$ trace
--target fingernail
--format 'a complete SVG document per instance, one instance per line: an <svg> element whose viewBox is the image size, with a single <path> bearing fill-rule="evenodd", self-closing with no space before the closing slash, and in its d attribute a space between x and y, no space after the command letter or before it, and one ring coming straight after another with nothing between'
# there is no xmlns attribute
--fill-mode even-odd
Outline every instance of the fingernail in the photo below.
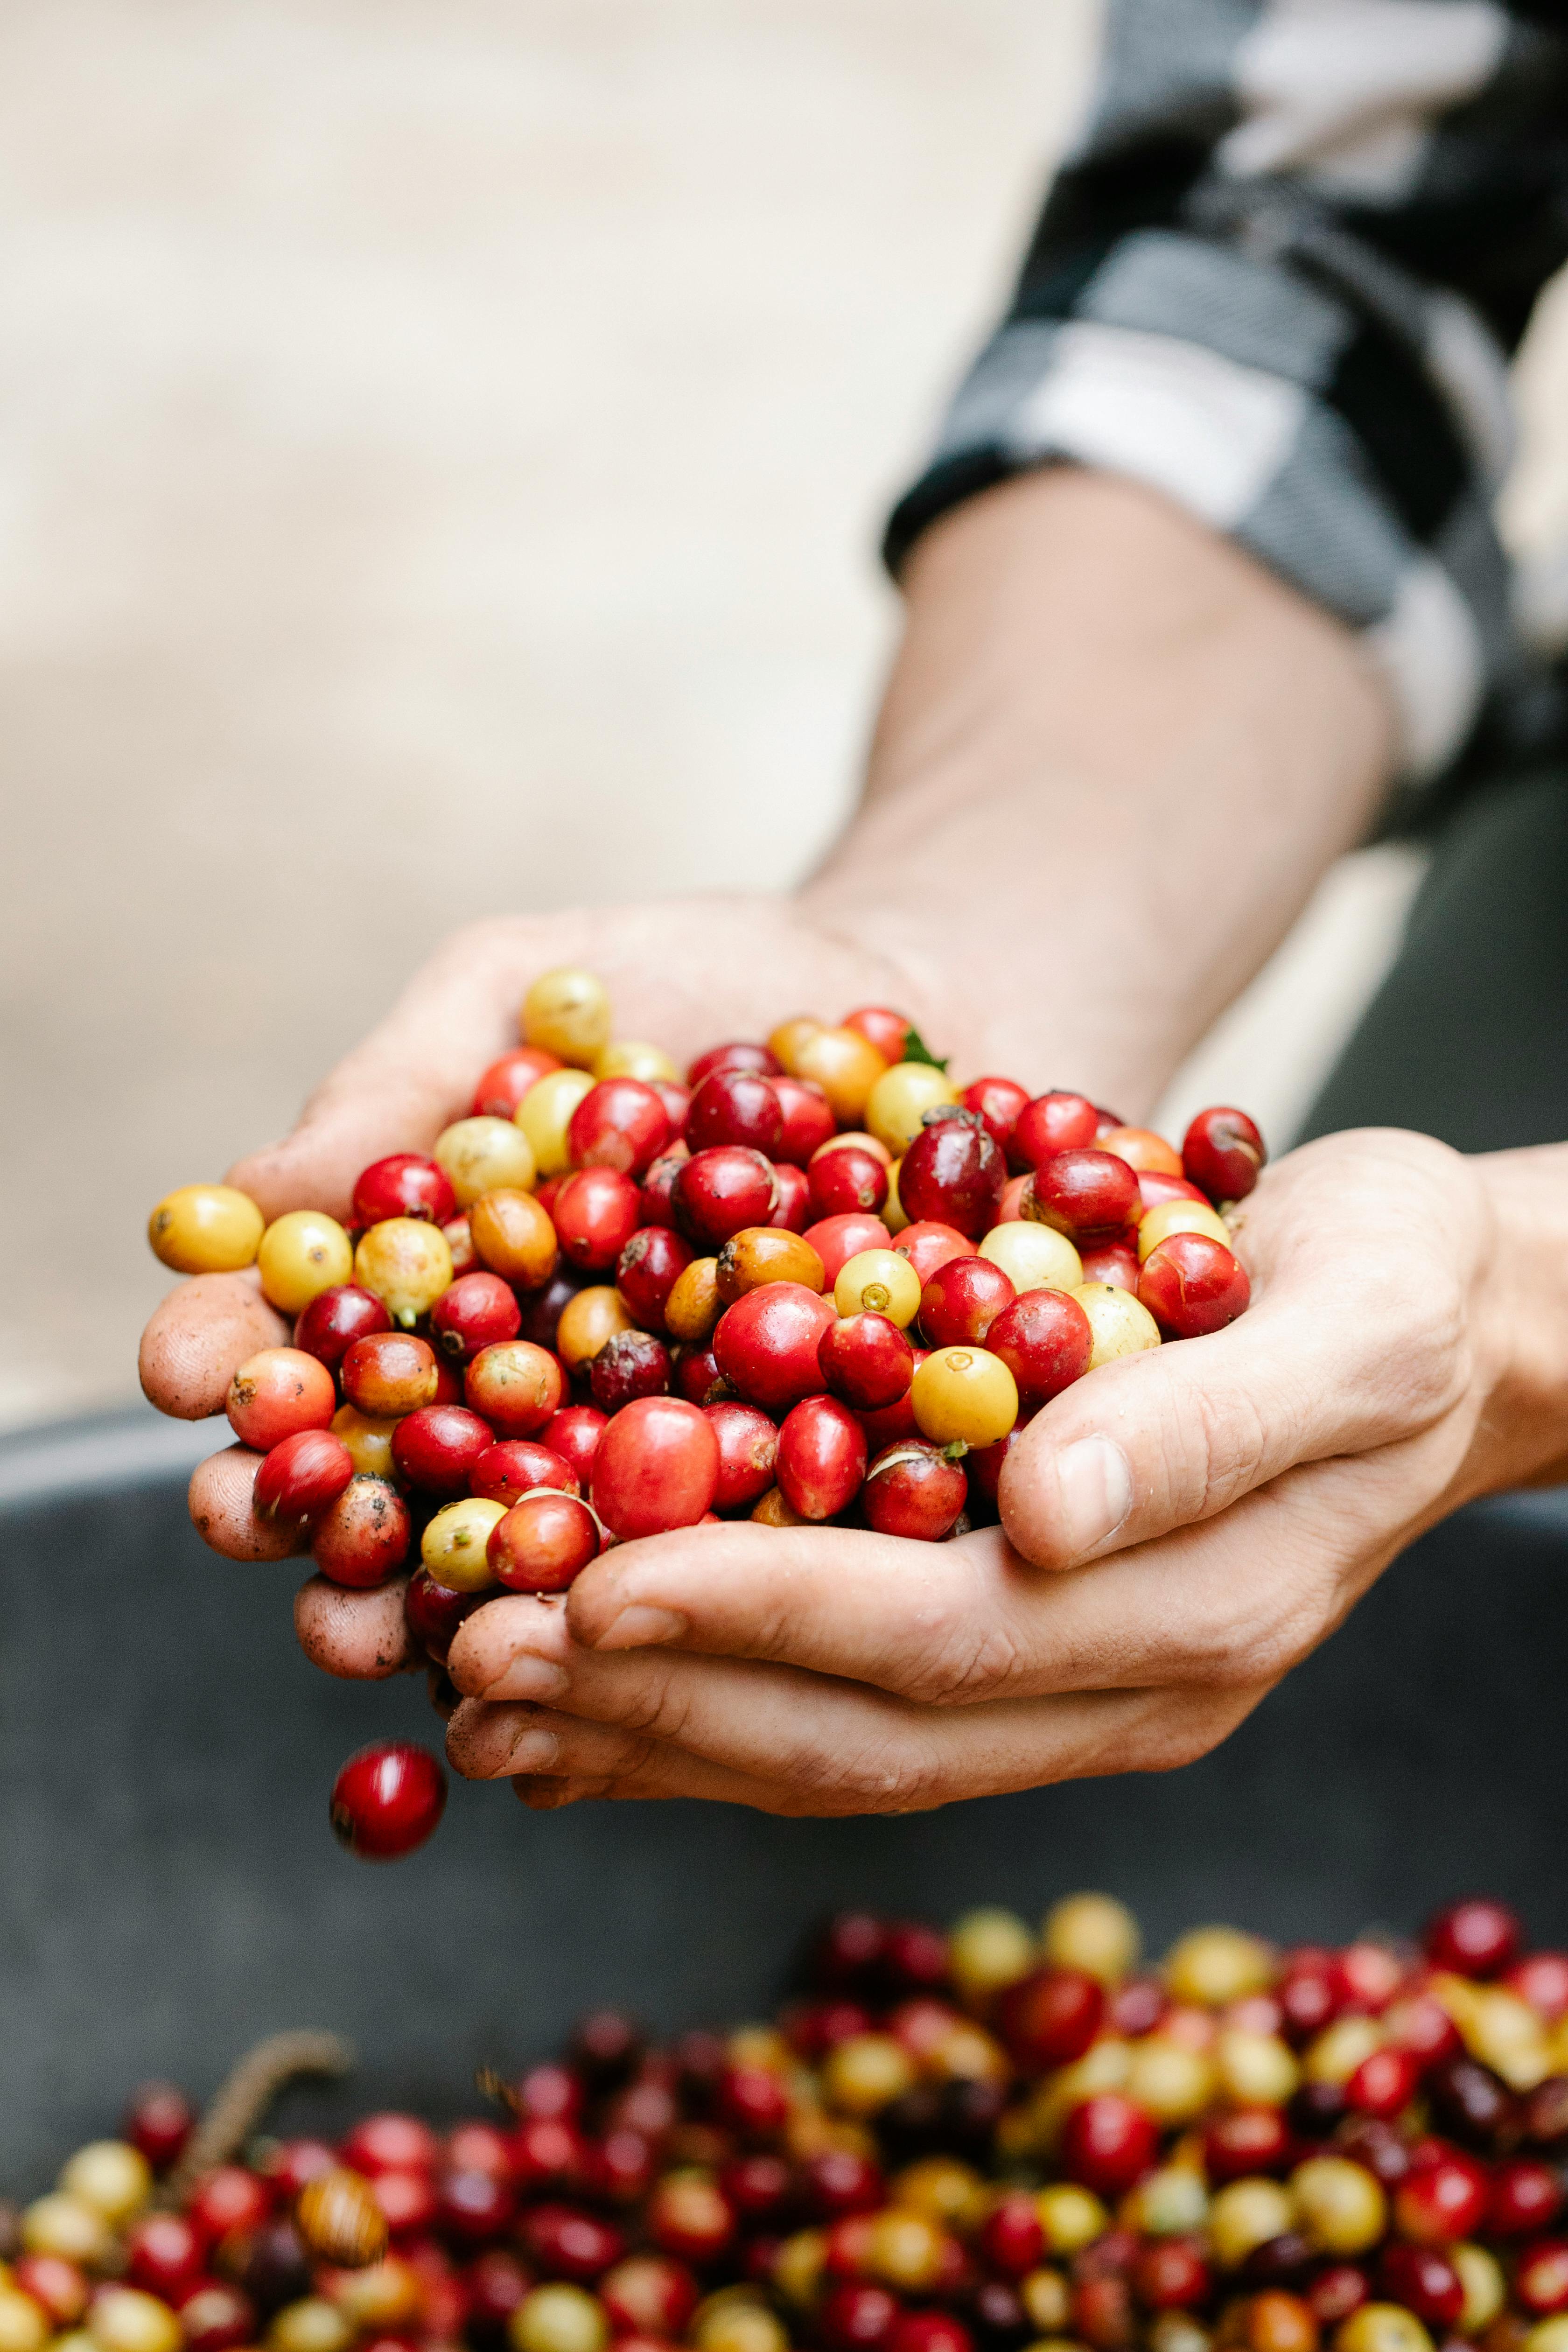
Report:
<svg viewBox="0 0 1568 2352"><path fill-rule="evenodd" d="M1118 1530L1132 1507L1133 1491L1130 1469L1121 1446L1101 1435L1076 1441L1060 1454L1056 1464L1062 1531L1067 1549L1075 1559L1089 1557Z"/></svg>
<svg viewBox="0 0 1568 2352"><path fill-rule="evenodd" d="M521 1730L513 1741L510 1752L510 1761L514 1769L521 1771L550 1771L559 1763L560 1739L554 1732L540 1727L531 1727Z"/></svg>
<svg viewBox="0 0 1568 2352"><path fill-rule="evenodd" d="M519 1653L479 1696L487 1699L552 1700L564 1695L570 1689L571 1676L564 1667L531 1654Z"/></svg>
<svg viewBox="0 0 1568 2352"><path fill-rule="evenodd" d="M689 1629L685 1616L663 1607L641 1603L632 1603L622 1609L591 1644L595 1650L616 1650L665 1643L679 1640Z"/></svg>

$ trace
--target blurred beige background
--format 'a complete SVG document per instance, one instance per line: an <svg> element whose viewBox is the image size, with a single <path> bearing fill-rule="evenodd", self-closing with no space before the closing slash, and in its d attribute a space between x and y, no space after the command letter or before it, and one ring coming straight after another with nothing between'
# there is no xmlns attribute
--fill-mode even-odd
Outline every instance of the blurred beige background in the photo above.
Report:
<svg viewBox="0 0 1568 2352"><path fill-rule="evenodd" d="M879 519L957 365L1006 281L1047 163L1079 98L1093 16L1076 0L12 0L0 28L0 608L5 1283L0 1304L0 1422L25 1423L132 1395L137 1327L166 1283L142 1240L151 1202L286 1124L305 1090L442 931L479 911L765 879L784 884L810 861L844 809L893 612L872 556ZM1351 861L1175 1093L1236 1092L1286 1126L1382 968L1416 869L1397 851ZM1546 430L1510 498L1522 537L1568 520L1568 465ZM1530 362L1532 414L1562 414L1568 317Z"/></svg>

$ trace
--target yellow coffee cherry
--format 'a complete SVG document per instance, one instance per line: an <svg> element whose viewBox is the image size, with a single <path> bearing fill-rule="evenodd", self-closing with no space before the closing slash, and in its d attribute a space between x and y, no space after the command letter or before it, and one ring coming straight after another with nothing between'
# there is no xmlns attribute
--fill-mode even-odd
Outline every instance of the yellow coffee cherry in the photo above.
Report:
<svg viewBox="0 0 1568 2352"><path fill-rule="evenodd" d="M726 1305L718 1289L718 1259L710 1256L693 1259L678 1276L665 1305L665 1322L668 1334L679 1342L705 1347Z"/></svg>
<svg viewBox="0 0 1568 2352"><path fill-rule="evenodd" d="M1171 2310L1160 2313L1150 2323L1147 2333L1148 2352L1210 2352L1214 2340L1209 2330L1194 2320L1189 2313Z"/></svg>
<svg viewBox="0 0 1568 2352"><path fill-rule="evenodd" d="M486 1553L489 1535L508 1508L503 1503L468 1496L444 1507L429 1522L421 1539L421 1561L434 1580L454 1590L476 1592L494 1581Z"/></svg>
<svg viewBox="0 0 1568 2352"><path fill-rule="evenodd" d="M1256 2247L1285 2233L1293 2226L1297 2204L1290 2191L1275 2180L1258 2176L1237 2180L1219 2191L1211 2203L1208 2228L1210 2243L1217 2263L1224 2269L1237 2268Z"/></svg>
<svg viewBox="0 0 1568 2352"><path fill-rule="evenodd" d="M1018 2284L1017 2291L1032 2326L1046 2336L1058 2336L1068 2328L1071 2311L1071 2294L1066 2278L1061 2272L1045 2265L1026 2274Z"/></svg>
<svg viewBox="0 0 1568 2352"><path fill-rule="evenodd" d="M990 1998L1027 1973L1036 1963L1036 1944L1022 1918L1000 1907L983 1907L963 1915L953 1927L949 1943L949 1964L953 1981L961 1995L975 2005L984 2005Z"/></svg>
<svg viewBox="0 0 1568 2352"><path fill-rule="evenodd" d="M540 1180L565 1173L572 1164L569 1126L578 1108L597 1081L585 1070L568 1068L549 1073L531 1087L514 1114L514 1123L528 1145Z"/></svg>
<svg viewBox="0 0 1568 2352"><path fill-rule="evenodd" d="M914 2063L901 2043L890 2035L871 2032L849 2036L834 2046L823 2066L823 2090L831 2105L855 2116L873 2115L913 2085L916 2076Z"/></svg>
<svg viewBox="0 0 1568 2352"><path fill-rule="evenodd" d="M789 2336L779 2317L763 2301L758 2291L743 2288L720 2291L699 2307L688 2333L690 2343L700 2352L788 2352Z"/></svg>
<svg viewBox="0 0 1568 2352"><path fill-rule="evenodd" d="M977 1254L997 1265L1008 1276L1019 1296L1031 1289L1079 1290L1083 1283L1081 1257L1072 1242L1051 1227L1020 1220L1009 1220L993 1227L979 1243Z"/></svg>
<svg viewBox="0 0 1568 2352"><path fill-rule="evenodd" d="M632 1319L614 1286L592 1285L575 1293L562 1311L556 1327L555 1349L571 1371L582 1370L589 1364L612 1336L632 1328Z"/></svg>
<svg viewBox="0 0 1568 2352"><path fill-rule="evenodd" d="M1175 2000L1219 2008L1267 1989L1274 1980L1277 1962L1272 1948L1259 1938L1226 1926L1194 1929L1177 1941L1165 1958L1163 1972L1167 1986Z"/></svg>
<svg viewBox="0 0 1568 2352"><path fill-rule="evenodd" d="M656 1081L678 1084L681 1082L681 1072L669 1055L655 1045L637 1040L611 1041L595 1055L591 1067L596 1082L621 1076L648 1083Z"/></svg>
<svg viewBox="0 0 1568 2352"><path fill-rule="evenodd" d="M1228 2027L1219 2033L1215 2053L1222 2089L1237 2104L1254 2105L1282 2105L1292 2096L1300 2083L1300 2068L1289 2047L1279 2036Z"/></svg>
<svg viewBox="0 0 1568 2352"><path fill-rule="evenodd" d="M353 1267L353 1247L346 1232L335 1220L311 1209L289 1212L268 1226L256 1255L265 1297L284 1315L298 1316L322 1290L349 1281Z"/></svg>
<svg viewBox="0 0 1568 2352"><path fill-rule="evenodd" d="M1500 1986L1464 1986L1467 2000L1449 2009L1469 2054L1492 2069L1516 2091L1532 2090L1553 2069L1551 2049L1541 2014L1521 1997Z"/></svg>
<svg viewBox="0 0 1568 2352"><path fill-rule="evenodd" d="M160 1201L149 1220L148 1239L156 1256L170 1269L184 1275L241 1270L254 1263L266 1223L259 1209L250 1198L229 1185L194 1184L178 1188Z"/></svg>
<svg viewBox="0 0 1568 2352"><path fill-rule="evenodd" d="M931 1065L905 1062L884 1068L872 1086L865 1104L865 1127L892 1155L900 1156L921 1128L923 1113L928 1109L957 1102L957 1091L944 1072Z"/></svg>
<svg viewBox="0 0 1568 2352"><path fill-rule="evenodd" d="M1337 2020L1322 2031L1308 2047L1304 2054L1302 2072L1309 2082L1344 2084L1367 2056L1381 2045L1381 2032L1373 2019L1352 2016Z"/></svg>
<svg viewBox="0 0 1568 2352"><path fill-rule="evenodd" d="M578 2285L554 2282L533 2289L511 2313L507 2332L513 2352L603 2352L609 2336L607 2315L599 2300Z"/></svg>
<svg viewBox="0 0 1568 2352"><path fill-rule="evenodd" d="M921 1434L932 1444L986 1447L1000 1441L1015 1427L1019 1408L1016 1385L1011 1370L1002 1359L981 1348L968 1345L937 1349L917 1368L910 1390L912 1412Z"/></svg>
<svg viewBox="0 0 1568 2352"><path fill-rule="evenodd" d="M1141 1937L1137 1921L1127 1907L1110 1895L1090 1892L1061 1898L1046 1916L1042 1929L1042 1956L1055 1965L1076 1969L1114 1989L1136 1969L1141 1950ZM1048 1228L1028 1225L1020 1230L1061 1240Z"/></svg>
<svg viewBox="0 0 1568 2352"><path fill-rule="evenodd" d="M1500 2264L1490 2252L1475 2243L1462 2242L1449 2246L1446 2251L1458 2272L1464 2293L1464 2303L1458 2325L1459 2334L1472 2337L1478 2335L1496 2318L1506 2302L1506 2282Z"/></svg>
<svg viewBox="0 0 1568 2352"><path fill-rule="evenodd" d="M75 2152L62 2168L57 2185L58 2189L94 2208L110 2223L122 2226L146 2205L152 2194L153 2177L146 2160L136 2147L121 2140L104 2140L87 2144Z"/></svg>
<svg viewBox="0 0 1568 2352"><path fill-rule="evenodd" d="M1381 2183L1366 2168L1345 2158L1326 2155L1309 2158L1290 2174L1289 2185L1299 2211L1300 2227L1319 2250L1336 2256L1351 2257L1363 2252L1381 2242L1388 2224L1387 2200Z"/></svg>
<svg viewBox="0 0 1568 2352"><path fill-rule="evenodd" d="M581 968L563 967L547 971L535 980L527 992L519 1015L521 1041L559 1056L563 1061L587 1067L611 1037L612 1012L608 992L598 976Z"/></svg>
<svg viewBox="0 0 1568 2352"><path fill-rule="evenodd" d="M1538 2322L1523 2337L1521 2352L1568 2352L1568 2313L1561 2313Z"/></svg>
<svg viewBox="0 0 1568 2352"><path fill-rule="evenodd" d="M895 2203L944 2226L965 2230L980 2219L987 2200L986 2183L972 2167L952 2157L931 2156L906 2167L892 2181L890 2193Z"/></svg>
<svg viewBox="0 0 1568 2352"><path fill-rule="evenodd" d="M538 1081L511 1120L481 1114L458 1120L442 1130L432 1148L432 1156L446 1172L460 1207L465 1209L489 1192L510 1189L532 1192L539 1174L530 1125L523 1120L523 1110L542 1087L571 1075L581 1080L583 1073L552 1072Z"/></svg>
<svg viewBox="0 0 1568 2352"><path fill-rule="evenodd" d="M928 2292L936 2284L945 2265L948 2242L944 2231L927 2216L891 2206L873 2217L867 2233L862 2261L865 2269L886 2284L913 2294Z"/></svg>
<svg viewBox="0 0 1568 2352"><path fill-rule="evenodd" d="M1194 2121L1214 2100L1216 2070L1207 2054L1152 2034L1133 2043L1126 2095L1151 2113L1163 2126L1173 2126Z"/></svg>
<svg viewBox="0 0 1568 2352"><path fill-rule="evenodd" d="M821 2231L810 2230L798 2232L784 2241L775 2256L772 2271L773 2283L784 2300L800 2311L808 2311L816 2305L824 2273L826 2251L826 2237Z"/></svg>
<svg viewBox="0 0 1568 2352"><path fill-rule="evenodd" d="M1203 2230L1209 2210L1208 2191L1202 2173L1174 2163L1161 2167L1140 2181L1125 2200L1121 2216L1127 2225L1151 2237L1181 2235Z"/></svg>
<svg viewBox="0 0 1568 2352"><path fill-rule="evenodd" d="M794 1075L821 1086L840 1125L870 1126L866 1109L873 1087L888 1067L883 1056L858 1031L838 1027L819 1029L795 1048Z"/></svg>
<svg viewBox="0 0 1568 2352"><path fill-rule="evenodd" d="M1230 1247L1231 1234L1219 1213L1205 1202L1179 1199L1160 1203L1144 1214L1138 1226L1138 1248L1141 1264L1156 1246L1175 1233L1195 1233L1208 1236Z"/></svg>
<svg viewBox="0 0 1568 2352"><path fill-rule="evenodd" d="M858 1253L843 1265L834 1285L834 1301L838 1316L847 1317L868 1310L881 1315L903 1328L912 1322L919 1307L921 1292L921 1280L910 1260L890 1250L875 1248Z"/></svg>
<svg viewBox="0 0 1568 2352"><path fill-rule="evenodd" d="M311 2295L284 2305L274 2316L267 2330L265 2341L273 2352L346 2352L356 2333L347 2317L326 2297Z"/></svg>
<svg viewBox="0 0 1568 2352"><path fill-rule="evenodd" d="M21 2216L21 2240L26 2252L60 2255L86 2268L99 2268L109 2259L114 2244L111 2231L101 2211L76 2195L55 2190L31 2202Z"/></svg>
<svg viewBox="0 0 1568 2352"><path fill-rule="evenodd" d="M1011 2075L1011 2063L1000 2044L973 2020L957 2021L935 2042L922 2061L927 2070L940 2078L1005 2083Z"/></svg>
<svg viewBox="0 0 1568 2352"><path fill-rule="evenodd" d="M450 1286L454 1276L451 1251L444 1232L429 1221L396 1217L373 1226L361 1237L353 1256L353 1280L380 1297L395 1322L409 1329Z"/></svg>
<svg viewBox="0 0 1568 2352"><path fill-rule="evenodd" d="M1110 2227L1110 2214L1099 2198L1087 2189L1070 2183L1058 2183L1041 2189L1036 2197L1036 2207L1049 2252L1065 2257L1093 2242Z"/></svg>
<svg viewBox="0 0 1568 2352"><path fill-rule="evenodd" d="M794 1016L779 1025L766 1039L767 1045L787 1075L798 1075L796 1057L803 1046L822 1032L826 1024L813 1016Z"/></svg>
<svg viewBox="0 0 1568 2352"><path fill-rule="evenodd" d="M361 2332L374 2334L397 2330L421 2317L424 2303L424 2285L416 2270L398 2255L387 2255L364 2268L335 2272L329 2290L331 2298Z"/></svg>
<svg viewBox="0 0 1568 2352"><path fill-rule="evenodd" d="M101 2352L178 2352L184 2339L180 2323L172 2308L156 2296L133 2288L117 2285L106 2288L90 2305L86 2328Z"/></svg>
<svg viewBox="0 0 1568 2352"><path fill-rule="evenodd" d="M1090 1370L1118 1358L1147 1350L1161 1345L1161 1334L1152 1317L1133 1294L1114 1286L1098 1283L1081 1284L1070 1292L1088 1318L1091 1333Z"/></svg>
<svg viewBox="0 0 1568 2352"><path fill-rule="evenodd" d="M892 1162L888 1171L888 1192L879 1214L889 1234L895 1236L908 1226L910 1221L903 1210L899 1191L899 1179L903 1160L901 1157Z"/></svg>
<svg viewBox="0 0 1568 2352"><path fill-rule="evenodd" d="M1339 2326L1333 2339L1335 2352L1433 2352L1432 2337L1421 2322L1402 2305L1371 2302L1363 2305ZM1531 2345L1532 2336L1526 2336L1525 2344Z"/></svg>
<svg viewBox="0 0 1568 2352"><path fill-rule="evenodd" d="M345 1404L335 1412L331 1427L349 1451L356 1473L390 1479L395 1475L390 1443L398 1423L393 1419L378 1419L363 1415L354 1407Z"/></svg>
<svg viewBox="0 0 1568 2352"><path fill-rule="evenodd" d="M43 2307L28 2294L8 2284L0 2286L0 2352L40 2352L51 2336L51 2323Z"/></svg>

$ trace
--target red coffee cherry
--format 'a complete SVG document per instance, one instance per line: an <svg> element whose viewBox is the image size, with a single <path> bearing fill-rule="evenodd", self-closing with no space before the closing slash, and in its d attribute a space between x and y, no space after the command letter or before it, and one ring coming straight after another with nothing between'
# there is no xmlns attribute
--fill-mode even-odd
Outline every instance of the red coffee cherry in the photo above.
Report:
<svg viewBox="0 0 1568 2352"><path fill-rule="evenodd" d="M338 1285L318 1294L302 1311L296 1322L293 1344L336 1371L350 1346L360 1338L392 1329L392 1320L383 1301L370 1291L353 1284Z"/></svg>
<svg viewBox="0 0 1568 2352"><path fill-rule="evenodd" d="M481 1458L493 1447L494 1438L487 1422L463 1406L452 1404L424 1407L398 1421L392 1438L393 1461L401 1475L418 1491L449 1500L468 1492L470 1475Z"/></svg>
<svg viewBox="0 0 1568 2352"><path fill-rule="evenodd" d="M818 1347L818 1366L829 1391L858 1411L876 1411L896 1403L909 1393L915 1366L914 1351L903 1330L883 1315L865 1312L835 1320L823 1333Z"/></svg>
<svg viewBox="0 0 1568 2352"><path fill-rule="evenodd" d="M432 1337L438 1350L456 1362L465 1363L486 1347L517 1338L521 1327L521 1309L510 1285L494 1272L476 1271L456 1279L432 1307L429 1319Z"/></svg>
<svg viewBox="0 0 1568 2352"><path fill-rule="evenodd" d="M1058 1151L1092 1147L1100 1129L1100 1116L1094 1105L1079 1095L1054 1090L1027 1102L1016 1114L1010 1154L1019 1168L1037 1168Z"/></svg>
<svg viewBox="0 0 1568 2352"><path fill-rule="evenodd" d="M523 1496L490 1532L486 1554L494 1579L510 1591L545 1593L565 1591L601 1549L601 1530L592 1510L579 1498L548 1488L538 1488Z"/></svg>
<svg viewBox="0 0 1568 2352"><path fill-rule="evenodd" d="M569 1122L567 1142L573 1163L575 1168L603 1167L632 1177L640 1177L666 1147L670 1136L670 1122L662 1100L649 1085L631 1077L619 1076L601 1082L579 1103Z"/></svg>
<svg viewBox="0 0 1568 2352"><path fill-rule="evenodd" d="M719 1445L719 1472L711 1507L721 1512L748 1507L773 1486L780 1433L772 1420L756 1407L735 1401L720 1401L703 1408Z"/></svg>
<svg viewBox="0 0 1568 2352"><path fill-rule="evenodd" d="M900 1202L910 1221L940 1220L973 1241L978 1240L994 1223L1006 1174L1005 1156L977 1115L954 1109L930 1120L910 1144L900 1165Z"/></svg>
<svg viewBox="0 0 1568 2352"><path fill-rule="evenodd" d="M870 1463L864 1490L864 1507L868 1525L876 1532L926 1541L941 1540L949 1535L963 1511L967 1497L967 1481L963 1467L939 1448L916 1441L889 1445Z"/></svg>
<svg viewBox="0 0 1568 2352"><path fill-rule="evenodd" d="M254 1508L263 1519L304 1520L327 1508L346 1487L354 1475L354 1464L346 1445L329 1430L314 1429L297 1432L270 1449L258 1472L252 1496Z"/></svg>
<svg viewBox="0 0 1568 2352"><path fill-rule="evenodd" d="M697 1152L677 1171L670 1194L676 1223L700 1252L715 1253L731 1235L749 1226L767 1224L775 1204L776 1192L773 1168L763 1154L744 1146L720 1146Z"/></svg>
<svg viewBox="0 0 1568 2352"><path fill-rule="evenodd" d="M932 1348L984 1341L993 1322L1016 1296L1013 1283L1005 1271L987 1258L977 1255L951 1258L940 1266L922 1288L919 1314L921 1334Z"/></svg>
<svg viewBox="0 0 1568 2352"><path fill-rule="evenodd" d="M1021 1407L1039 1405L1060 1392L1086 1373L1092 1350L1092 1331L1082 1307L1069 1293L1052 1290L1032 1290L1018 1297L994 1318L984 1336L986 1348L1008 1366L1017 1386Z"/></svg>
<svg viewBox="0 0 1568 2352"><path fill-rule="evenodd" d="M727 1069L709 1073L695 1087L686 1124L686 1139L693 1154L721 1146L747 1147L771 1158L781 1141L784 1120L777 1094L767 1077L752 1071Z"/></svg>
<svg viewBox="0 0 1568 2352"><path fill-rule="evenodd" d="M430 1750L410 1743L383 1742L365 1747L347 1760L334 1781L330 1802L331 1823L341 1843L363 1859L394 1860L414 1850L433 1833L444 1809L447 1787L445 1770Z"/></svg>
<svg viewBox="0 0 1568 2352"><path fill-rule="evenodd" d="M743 1399L775 1412L786 1410L805 1396L821 1391L825 1384L817 1357L822 1336L836 1318L832 1306L799 1283L764 1283L727 1307L713 1332L713 1351L721 1371Z"/></svg>
<svg viewBox="0 0 1568 2352"><path fill-rule="evenodd" d="M1140 1273L1136 1295L1167 1336L1179 1339L1194 1338L1223 1328L1244 1311L1250 1300L1250 1285L1246 1270L1229 1249L1208 1235L1189 1233L1170 1235L1152 1250Z"/></svg>
<svg viewBox="0 0 1568 2352"><path fill-rule="evenodd" d="M542 1441L509 1440L491 1443L471 1468L468 1491L478 1496L512 1506L523 1494L545 1487L573 1495L581 1491L582 1478L564 1455ZM604 1415L595 1412L596 1446L597 1427L603 1424ZM569 1408L574 1412L594 1412L594 1408Z"/></svg>
<svg viewBox="0 0 1568 2352"><path fill-rule="evenodd" d="M1240 1201L1252 1192L1268 1156L1259 1129L1246 1113L1229 1107L1214 1107L1199 1112L1187 1129L1182 1147L1183 1173L1215 1203Z"/></svg>
<svg viewBox="0 0 1568 2352"><path fill-rule="evenodd" d="M1036 1170L1021 1202L1025 1216L1053 1227L1074 1241L1092 1244L1115 1239L1142 1213L1137 1176L1125 1161L1113 1154L1089 1148L1059 1150Z"/></svg>
<svg viewBox="0 0 1568 2352"><path fill-rule="evenodd" d="M641 1222L643 1196L633 1178L612 1167L595 1164L567 1177L555 1197L551 1213L563 1252L574 1265L585 1271L603 1272L615 1265Z"/></svg>
<svg viewBox="0 0 1568 2352"><path fill-rule="evenodd" d="M601 1440L593 1471L592 1496L595 1509L610 1531L624 1540L696 1524L711 1508L719 1474L719 1445L713 1430L701 1409L675 1397L647 1398L629 1404L611 1421Z"/></svg>
<svg viewBox="0 0 1568 2352"><path fill-rule="evenodd" d="M694 1254L688 1243L668 1226L653 1224L637 1230L622 1250L616 1267L616 1286L629 1316L645 1330L662 1335L665 1330L665 1308L679 1275L692 1262Z"/></svg>
<svg viewBox="0 0 1568 2352"><path fill-rule="evenodd" d="M362 1230L389 1219L401 1218L423 1219L443 1225L458 1214L458 1203L445 1171L433 1160L419 1154L399 1153L384 1158L363 1170L356 1181L353 1192L352 1223Z"/></svg>
<svg viewBox="0 0 1568 2352"><path fill-rule="evenodd" d="M806 1520L827 1520L848 1507L865 1480L868 1453L864 1429L847 1407L832 1397L818 1395L806 1398L791 1409L779 1432L776 1463L776 1481L789 1506Z"/></svg>

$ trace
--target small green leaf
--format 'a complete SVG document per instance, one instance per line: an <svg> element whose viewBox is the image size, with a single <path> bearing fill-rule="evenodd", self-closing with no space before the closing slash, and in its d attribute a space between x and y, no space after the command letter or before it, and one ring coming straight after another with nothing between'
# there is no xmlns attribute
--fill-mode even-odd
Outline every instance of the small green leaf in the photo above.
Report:
<svg viewBox="0 0 1568 2352"><path fill-rule="evenodd" d="M939 1057L931 1051L912 1024L908 1030L902 1057L906 1063L921 1064L935 1067L945 1074L949 1066L949 1058Z"/></svg>

